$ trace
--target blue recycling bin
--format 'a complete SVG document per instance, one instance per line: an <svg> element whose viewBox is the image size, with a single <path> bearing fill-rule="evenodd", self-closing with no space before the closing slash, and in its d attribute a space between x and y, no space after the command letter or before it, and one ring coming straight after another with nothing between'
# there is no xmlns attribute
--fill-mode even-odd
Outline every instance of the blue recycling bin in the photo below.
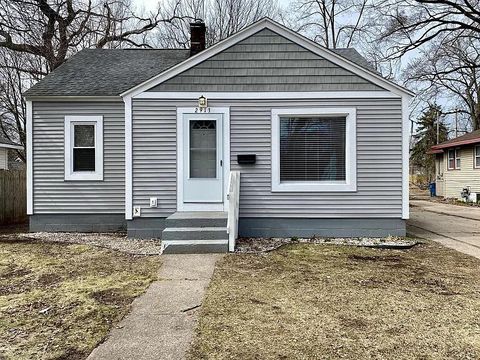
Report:
<svg viewBox="0 0 480 360"><path fill-rule="evenodd" d="M436 183L434 182L430 183L429 186L430 196L432 197L436 196Z"/></svg>

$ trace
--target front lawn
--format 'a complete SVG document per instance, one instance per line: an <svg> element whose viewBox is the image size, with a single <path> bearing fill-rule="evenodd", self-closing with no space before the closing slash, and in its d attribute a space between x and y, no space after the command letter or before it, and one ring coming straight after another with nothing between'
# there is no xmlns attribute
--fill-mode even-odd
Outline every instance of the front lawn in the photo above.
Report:
<svg viewBox="0 0 480 360"><path fill-rule="evenodd" d="M0 242L0 358L15 359L84 359L107 334L110 328L126 314L133 299L145 291L149 284L157 278L157 271L160 265L159 257L147 257L128 255L114 251L85 245L38 242L27 239L23 240L13 237L3 236Z"/></svg>
<svg viewBox="0 0 480 360"><path fill-rule="evenodd" d="M431 243L425 243L407 251L370 249L344 246L301 244L287 246L266 255L227 255L218 265L203 305L195 340L189 355L191 359L453 359L480 359L480 260Z"/></svg>

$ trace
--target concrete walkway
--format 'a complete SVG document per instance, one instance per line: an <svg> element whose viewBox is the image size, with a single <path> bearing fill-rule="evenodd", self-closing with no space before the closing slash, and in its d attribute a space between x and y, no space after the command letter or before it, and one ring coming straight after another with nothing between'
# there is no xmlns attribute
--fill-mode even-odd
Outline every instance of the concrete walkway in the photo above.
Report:
<svg viewBox="0 0 480 360"><path fill-rule="evenodd" d="M430 201L420 200L411 200L410 205L414 208L419 208L425 211L427 211L445 215L449 215L463 218L467 219L476 220L480 221L480 207L474 207L458 205L434 202Z"/></svg>
<svg viewBox="0 0 480 360"><path fill-rule="evenodd" d="M407 223L407 232L411 235L435 241L440 243L446 246L475 257L480 258L480 208L468 207L430 202L428 201L411 201L412 205L410 215L410 219Z"/></svg>
<svg viewBox="0 0 480 360"><path fill-rule="evenodd" d="M108 360L135 359L142 360L183 359L192 339L196 323L198 309L202 302L205 291L213 274L215 263L222 255L207 255L168 255L162 257L163 264L159 276L160 280L151 284L146 293L135 300L133 304L131 313L120 322L111 332L105 342L95 349L88 358L88 360Z"/></svg>

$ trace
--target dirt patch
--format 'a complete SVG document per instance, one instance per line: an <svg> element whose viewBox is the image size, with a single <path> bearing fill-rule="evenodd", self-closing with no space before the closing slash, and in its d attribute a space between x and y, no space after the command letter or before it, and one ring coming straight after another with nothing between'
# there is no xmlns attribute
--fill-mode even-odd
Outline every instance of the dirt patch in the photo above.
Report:
<svg viewBox="0 0 480 360"><path fill-rule="evenodd" d="M344 327L356 329L360 330L363 329L367 328L369 326L368 322L364 319L360 318L351 318L343 316L340 316L340 322Z"/></svg>
<svg viewBox="0 0 480 360"><path fill-rule="evenodd" d="M480 260L428 242L421 245L406 251L372 249L349 246L319 246L315 244L285 245L279 250L261 254L236 254L226 256L219 262L202 307L195 340L189 355L190 359L429 359L480 359Z"/></svg>
<svg viewBox="0 0 480 360"><path fill-rule="evenodd" d="M460 293L451 289L454 287L446 284L444 280L440 278L421 277L419 278L415 278L411 280L412 284L425 289L429 292L432 292L436 294L449 296L456 295L460 295Z"/></svg>
<svg viewBox="0 0 480 360"><path fill-rule="evenodd" d="M398 263L402 261L401 257L397 255L383 256L380 255L376 256L371 256L352 254L354 255L349 255L348 258L350 260L362 262L367 261L377 262L394 263Z"/></svg>
<svg viewBox="0 0 480 360"><path fill-rule="evenodd" d="M12 265L2 272L2 277L6 279L12 278L15 277L23 277L32 273L32 271L28 269L24 268L20 268L14 265Z"/></svg>
<svg viewBox="0 0 480 360"><path fill-rule="evenodd" d="M91 294L91 297L101 304L113 304L117 306L124 306L129 304L133 301L134 297L124 295L121 289L106 289L104 290L96 291Z"/></svg>
<svg viewBox="0 0 480 360"><path fill-rule="evenodd" d="M84 352L80 352L77 350L73 348L71 348L66 350L65 350L64 354L63 354L56 358L56 360L82 360L86 359L89 354Z"/></svg>

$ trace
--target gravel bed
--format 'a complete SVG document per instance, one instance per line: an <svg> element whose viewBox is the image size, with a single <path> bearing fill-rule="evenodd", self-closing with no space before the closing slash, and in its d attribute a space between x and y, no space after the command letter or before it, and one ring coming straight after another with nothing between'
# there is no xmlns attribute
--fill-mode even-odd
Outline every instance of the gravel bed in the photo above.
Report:
<svg viewBox="0 0 480 360"><path fill-rule="evenodd" d="M364 237L362 238L240 238L237 240L235 252L240 253L266 253L277 249L285 245L299 243L324 244L370 247L388 249L407 249L413 247L418 243L416 240L397 237L377 238Z"/></svg>
<svg viewBox="0 0 480 360"><path fill-rule="evenodd" d="M0 235L0 241L6 242L9 241L27 241L50 242L81 244L102 247L134 255L161 255L161 241L153 239L146 240L134 239L128 239L126 234L118 233L85 233L37 232L35 233L17 233Z"/></svg>

